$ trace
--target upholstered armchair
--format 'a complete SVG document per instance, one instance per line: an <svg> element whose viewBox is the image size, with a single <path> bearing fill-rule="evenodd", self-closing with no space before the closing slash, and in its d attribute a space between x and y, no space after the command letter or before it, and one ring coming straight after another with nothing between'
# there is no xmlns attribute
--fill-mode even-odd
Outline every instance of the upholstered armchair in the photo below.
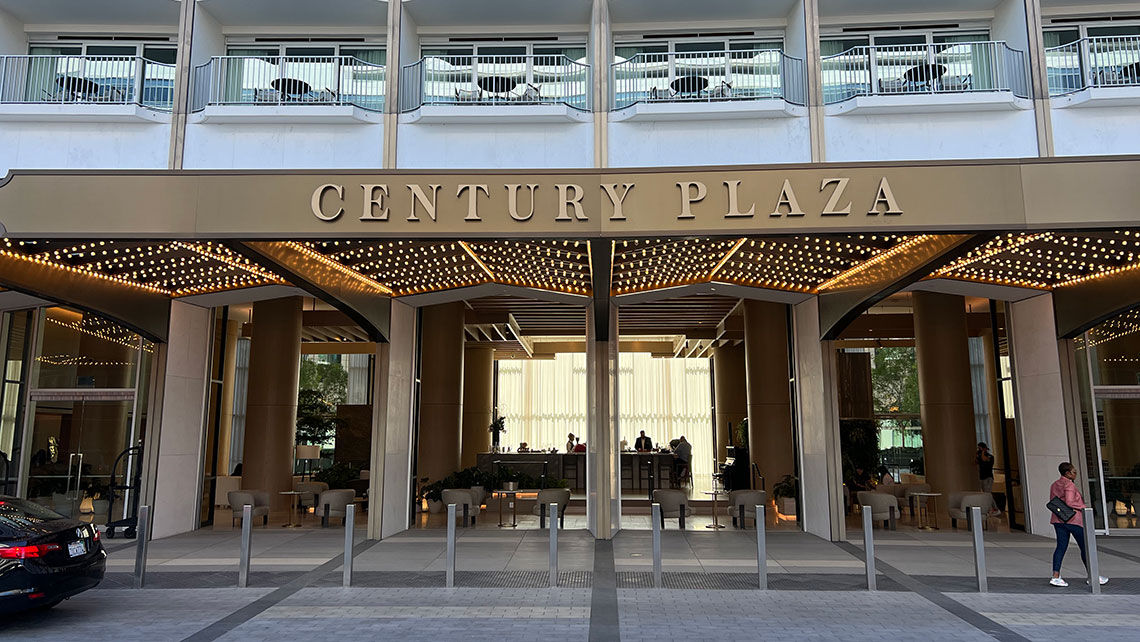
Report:
<svg viewBox="0 0 1140 642"><path fill-rule="evenodd" d="M742 528L746 528L746 518L750 517L756 522L756 505L767 505L767 495L765 491L743 489L731 491L729 494L727 510L732 519L733 525Z"/></svg>
<svg viewBox="0 0 1140 642"><path fill-rule="evenodd" d="M262 517L263 526L267 526L270 508L268 492L259 490L239 490L227 492L227 499L232 511L232 525L236 525L243 515L243 506L248 505L252 506L251 517Z"/></svg>
<svg viewBox="0 0 1140 642"><path fill-rule="evenodd" d="M537 495L537 500L533 509L532 513L540 516L540 528L546 528L546 523L547 512L551 503L557 504L560 527L565 528L565 512L571 497L571 493L569 489L561 488L540 489Z"/></svg>
<svg viewBox="0 0 1140 642"><path fill-rule="evenodd" d="M657 489L653 491L652 501L661 505L661 526L664 528L666 518L677 518L680 530L685 528L685 518L693 513L687 504L688 500L685 491L674 489Z"/></svg>
<svg viewBox="0 0 1140 642"><path fill-rule="evenodd" d="M899 513L898 500L893 494L873 491L858 491L857 499L863 510L872 510L872 521L883 521L883 527L894 531L896 519Z"/></svg>

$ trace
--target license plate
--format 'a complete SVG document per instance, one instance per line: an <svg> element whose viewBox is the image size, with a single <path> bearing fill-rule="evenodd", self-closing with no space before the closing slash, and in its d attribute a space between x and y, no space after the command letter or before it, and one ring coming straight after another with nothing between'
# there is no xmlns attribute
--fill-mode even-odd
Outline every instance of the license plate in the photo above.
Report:
<svg viewBox="0 0 1140 642"><path fill-rule="evenodd" d="M86 554L86 544L82 541L75 541L68 544L68 552L71 557L77 557Z"/></svg>

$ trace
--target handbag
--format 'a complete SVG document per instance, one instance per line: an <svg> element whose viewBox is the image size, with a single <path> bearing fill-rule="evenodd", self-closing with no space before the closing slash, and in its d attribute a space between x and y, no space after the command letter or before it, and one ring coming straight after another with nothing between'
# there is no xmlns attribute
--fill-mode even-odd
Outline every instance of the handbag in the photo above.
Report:
<svg viewBox="0 0 1140 642"><path fill-rule="evenodd" d="M1077 511L1071 507L1059 497L1052 497L1046 505L1047 508L1064 523L1068 523L1073 517Z"/></svg>

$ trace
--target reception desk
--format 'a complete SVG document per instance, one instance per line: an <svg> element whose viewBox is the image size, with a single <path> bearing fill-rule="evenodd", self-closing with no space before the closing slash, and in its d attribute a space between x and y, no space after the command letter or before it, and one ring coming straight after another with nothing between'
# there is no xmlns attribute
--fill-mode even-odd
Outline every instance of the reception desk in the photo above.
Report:
<svg viewBox="0 0 1140 642"><path fill-rule="evenodd" d="M508 453L481 453L477 455L477 466L482 470L491 472L497 464L537 478L544 474L551 478L566 478L572 490L584 490L586 486L586 453L550 453L546 452L522 453L512 452ZM625 452L621 454L621 483L623 489L648 491L651 486L655 488L668 487L668 481L673 459L670 453L647 453Z"/></svg>

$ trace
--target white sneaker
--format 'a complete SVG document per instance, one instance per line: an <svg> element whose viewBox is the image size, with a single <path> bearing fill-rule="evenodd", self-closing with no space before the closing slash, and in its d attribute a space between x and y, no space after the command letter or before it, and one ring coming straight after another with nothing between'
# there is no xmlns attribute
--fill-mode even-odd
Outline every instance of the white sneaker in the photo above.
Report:
<svg viewBox="0 0 1140 642"><path fill-rule="evenodd" d="M1099 583L1100 585L1104 585L1108 583L1110 579L1104 576L1099 576ZM1086 584L1090 584L1088 580L1086 580Z"/></svg>
<svg viewBox="0 0 1140 642"><path fill-rule="evenodd" d="M1050 579L1049 584L1053 586L1062 587L1066 587L1070 585L1066 581L1059 577L1055 577Z"/></svg>

